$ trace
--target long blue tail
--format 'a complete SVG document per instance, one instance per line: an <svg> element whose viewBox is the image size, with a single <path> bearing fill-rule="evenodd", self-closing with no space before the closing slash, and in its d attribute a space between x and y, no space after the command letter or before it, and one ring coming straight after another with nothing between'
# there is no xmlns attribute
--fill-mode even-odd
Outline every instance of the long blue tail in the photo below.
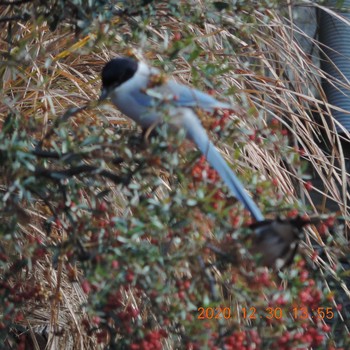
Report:
<svg viewBox="0 0 350 350"><path fill-rule="evenodd" d="M206 131L201 124L200 121L192 110L185 108L187 109L182 109L182 124L185 128L188 134L188 136L197 146L206 158L208 162L219 174L222 179L229 188L235 197L243 203L247 210L249 210L256 221L262 221L266 220L258 207L248 194L240 181L226 162L212 142L210 141Z"/></svg>

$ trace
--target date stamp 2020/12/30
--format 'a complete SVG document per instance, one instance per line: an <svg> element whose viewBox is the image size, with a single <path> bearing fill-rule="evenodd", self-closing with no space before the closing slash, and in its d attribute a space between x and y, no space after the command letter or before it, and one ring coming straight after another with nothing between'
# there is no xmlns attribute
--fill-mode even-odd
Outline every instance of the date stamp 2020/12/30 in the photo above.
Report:
<svg viewBox="0 0 350 350"><path fill-rule="evenodd" d="M232 307L199 307L197 310L197 319L201 320L218 319L216 320L225 319L239 318L253 320L264 318L270 320L275 319L279 320L285 317L291 317L294 319L313 319L330 320L334 318L334 312L332 307L319 307L315 309L309 309L303 306L299 307L295 306L288 310L277 307L268 307L262 310L257 311L257 308L253 307L230 308Z"/></svg>

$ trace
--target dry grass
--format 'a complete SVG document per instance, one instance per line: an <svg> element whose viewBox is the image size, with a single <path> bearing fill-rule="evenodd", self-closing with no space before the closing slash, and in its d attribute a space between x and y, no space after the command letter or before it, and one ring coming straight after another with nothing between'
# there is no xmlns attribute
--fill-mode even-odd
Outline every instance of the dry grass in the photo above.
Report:
<svg viewBox="0 0 350 350"><path fill-rule="evenodd" d="M192 63L185 60L187 48L182 51L181 57L169 62L166 57L173 44L171 39L174 32L191 33L202 50L203 58L219 64L224 60L232 69L220 76L220 91L235 88L237 100L249 113L239 113L239 127L243 130L253 131L258 126L268 125L271 118L277 119L290 133L291 145L304 150L303 159L309 163L309 172L317 174L323 184L315 190L325 198L332 198L336 203L338 216L349 218L349 195L347 188L349 176L346 172L340 137L335 130L336 122L332 117L329 105L322 91L320 78L328 79L310 55L304 52L295 38L295 34L306 36L289 18L283 17L275 10L262 13L257 10L252 14L256 21L257 30L245 35L237 35L237 22L228 15L222 16L222 25L207 20L200 25L190 25L178 18L166 16L160 5L158 12L159 19L164 17L161 27L146 26L145 31L149 38L140 49L136 43L124 44L121 36L129 31L126 25L118 26L118 32L113 39L113 43L105 46L98 42L94 34L77 40L65 27L52 33L44 24L37 29L29 23L16 25L16 36L25 41L28 54L21 57L26 64L24 69L9 65L1 70L2 80L3 103L0 107L0 119L2 123L9 109L28 118L33 118L42 126L41 133L32 136L38 138L45 134L51 121L64 113L68 106L79 106L98 96L100 86L99 73L104 63L111 58L138 47L136 54L151 62L159 60L182 81L190 84ZM78 284L70 282L66 271L52 264L51 259L46 258L27 276L40 281L48 296L45 303L27 306L22 324L33 330L39 327L46 327L49 334L49 349L98 349L95 340L87 338L81 322L84 317L84 310L80 308L86 299ZM240 150L242 155L236 168L242 177L251 170L266 179L278 178L279 191L288 195L287 200L290 204L300 201L311 208L311 212L318 214L328 213L325 202L316 201L305 188L300 169L286 159L285 154L274 152L267 147L260 147L243 135L240 140L247 144ZM106 116L114 123L128 124L115 109L107 106L102 111L90 110L73 122L98 122L97 114ZM28 235L39 235L44 241L48 240L40 222L49 215L39 206L30 214L36 224L27 225L23 230ZM319 260L319 268L331 271L332 257L327 261ZM220 143L229 161L233 152L232 145ZM319 245L324 245L314 227L308 233ZM8 48L4 34L0 38L0 50L4 54ZM325 153L319 145L322 137L331 146ZM64 337L55 344L54 332L64 330ZM313 250L309 238L306 239L310 255ZM316 49L320 49L318 42L309 37ZM229 46L236 49L234 53L228 54ZM342 288L350 295L348 287L343 283ZM197 6L205 6L200 0L196 0ZM312 115L316 113L320 116L316 121ZM347 222L343 235L347 238ZM46 60L52 62L46 66ZM273 216L279 213L277 208ZM115 211L123 210L122 206ZM344 137L350 138L346 132Z"/></svg>

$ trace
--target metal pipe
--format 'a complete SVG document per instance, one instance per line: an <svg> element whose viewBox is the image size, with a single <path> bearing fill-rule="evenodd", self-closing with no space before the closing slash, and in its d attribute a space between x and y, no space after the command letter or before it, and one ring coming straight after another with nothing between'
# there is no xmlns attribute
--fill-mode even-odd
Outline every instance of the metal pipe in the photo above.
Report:
<svg viewBox="0 0 350 350"><path fill-rule="evenodd" d="M323 52L321 55L321 67L328 76L329 79L323 79L322 84L329 103L341 109L341 111L333 108L332 113L334 117L346 130L350 131L350 0L344 0L340 10L336 10L337 14L343 17L349 23L345 23L340 19L335 16L330 14L323 10L320 11L319 24L319 39ZM325 6L335 8L338 1L331 0L326 2ZM338 133L344 131L341 127L337 126Z"/></svg>

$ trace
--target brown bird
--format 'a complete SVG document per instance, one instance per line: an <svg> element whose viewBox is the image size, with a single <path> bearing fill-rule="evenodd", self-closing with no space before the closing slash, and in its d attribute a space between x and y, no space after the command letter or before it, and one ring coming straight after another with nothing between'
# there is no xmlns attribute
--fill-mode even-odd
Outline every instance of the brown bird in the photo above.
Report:
<svg viewBox="0 0 350 350"><path fill-rule="evenodd" d="M273 220L266 220L249 225L253 233L241 239L227 239L217 244L207 243L206 247L215 253L218 261L224 266L228 263L239 265L244 264L249 270L252 266L253 261L247 257L242 249L245 245L247 251L251 257L256 257L256 264L259 266L264 266L273 268L279 270L291 263L297 251L299 242L302 237L302 230L305 225L319 222L320 218L306 219L299 217L292 219L282 219L278 218Z"/></svg>
<svg viewBox="0 0 350 350"><path fill-rule="evenodd" d="M251 227L254 231L252 243L251 253L260 257L260 263L265 266L280 269L290 264L295 256L299 242L302 237L302 231L303 227L314 222L314 220L297 217L298 218L287 220L277 219L254 223Z"/></svg>

